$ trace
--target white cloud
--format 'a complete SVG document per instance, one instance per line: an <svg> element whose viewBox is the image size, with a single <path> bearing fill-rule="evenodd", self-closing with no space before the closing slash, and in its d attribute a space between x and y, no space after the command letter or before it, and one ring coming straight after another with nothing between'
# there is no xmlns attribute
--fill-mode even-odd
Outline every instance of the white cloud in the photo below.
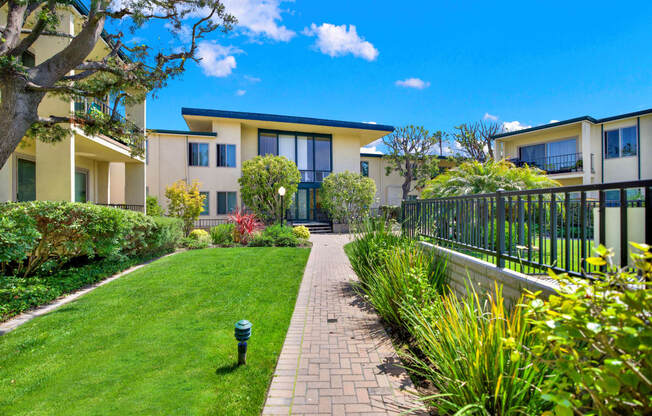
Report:
<svg viewBox="0 0 652 416"><path fill-rule="evenodd" d="M282 16L281 4L285 0L223 0L223 3L228 13L234 15L238 20L237 26L243 28L246 33L253 36L264 36L270 39L287 42L297 34L280 23Z"/></svg>
<svg viewBox="0 0 652 416"><path fill-rule="evenodd" d="M232 55L243 52L242 51L231 46L223 46L218 44L214 41L203 41L198 44L197 57L202 59L199 64L205 75L217 77L225 77L231 74L236 67L236 58Z"/></svg>
<svg viewBox="0 0 652 416"><path fill-rule="evenodd" d="M422 79L416 78L408 78L404 80L399 80L395 82L395 85L402 87L419 89L420 90L424 89L430 86L430 82L421 80Z"/></svg>
<svg viewBox="0 0 652 416"><path fill-rule="evenodd" d="M337 26L329 23L324 23L318 26L313 22L309 28L305 28L303 33L308 36L316 36L315 46L323 53L333 57L342 56L348 54L370 61L375 60L380 52L369 42L358 36L355 25L349 25L348 30L346 25Z"/></svg>
<svg viewBox="0 0 652 416"><path fill-rule="evenodd" d="M493 115L487 112L486 112L484 116L483 117L484 120L496 121L498 120L498 116Z"/></svg>
<svg viewBox="0 0 652 416"><path fill-rule="evenodd" d="M244 78L248 81L252 83L257 83L261 81L261 78L255 77L254 76L244 75Z"/></svg>
<svg viewBox="0 0 652 416"><path fill-rule="evenodd" d="M373 125L377 124L375 121L363 121L363 123L368 124L375 124Z"/></svg>
<svg viewBox="0 0 652 416"><path fill-rule="evenodd" d="M241 96L245 95L247 91L243 89L238 89L235 94L238 96Z"/></svg>
<svg viewBox="0 0 652 416"><path fill-rule="evenodd" d="M555 123L559 122L559 120L553 119L552 118L549 122L549 124Z"/></svg>
<svg viewBox="0 0 652 416"><path fill-rule="evenodd" d="M503 122L502 125L503 131L507 132L511 132L519 130L526 129L531 127L533 126L521 124L519 121L513 121L511 122Z"/></svg>
<svg viewBox="0 0 652 416"><path fill-rule="evenodd" d="M372 146L366 145L368 146L362 147L360 149L360 153L380 154L384 154L380 151L376 149L378 148L376 146Z"/></svg>

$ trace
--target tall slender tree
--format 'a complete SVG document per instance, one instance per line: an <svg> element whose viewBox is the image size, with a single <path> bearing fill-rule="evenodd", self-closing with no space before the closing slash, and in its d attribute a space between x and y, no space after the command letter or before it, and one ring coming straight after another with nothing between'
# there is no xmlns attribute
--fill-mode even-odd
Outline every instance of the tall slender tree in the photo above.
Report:
<svg viewBox="0 0 652 416"><path fill-rule="evenodd" d="M450 136L455 144L454 148L454 152L463 157L472 159L480 162L484 162L490 159L494 159L493 140L493 136L503 131L502 124L489 120L483 120L478 122L466 123L455 126Z"/></svg>
<svg viewBox="0 0 652 416"><path fill-rule="evenodd" d="M144 133L129 126L118 115L119 107L144 101L147 93L163 87L170 78L181 75L188 60L197 61L198 40L218 29L228 31L237 20L225 10L221 0L91 0L89 9L82 17L81 29L74 34L59 30L61 11L71 7L71 0L0 0L0 13L6 14L6 25L0 29L0 168L4 165L24 136L31 136L43 141L56 142L69 135L71 122L77 124L89 133L102 132L132 144L135 150ZM78 97L104 99L110 96L110 115L94 113L75 113L65 116L39 116L37 108L47 93L69 100ZM125 29L131 33L154 21L165 22L165 27L180 40L169 50L154 50L148 45L127 46L123 41ZM38 40L45 38L60 38L68 41L67 45L34 67L27 66L22 57ZM96 59L90 54L103 36L110 49L105 56Z"/></svg>
<svg viewBox="0 0 652 416"><path fill-rule="evenodd" d="M428 180L433 178L439 172L438 159L435 153L442 140L442 132L431 133L422 126L409 125L398 129L383 138L383 144L389 149L386 157L391 164L385 169L388 176L393 170L404 178L402 186L402 200L407 199L409 192L416 186L423 185Z"/></svg>

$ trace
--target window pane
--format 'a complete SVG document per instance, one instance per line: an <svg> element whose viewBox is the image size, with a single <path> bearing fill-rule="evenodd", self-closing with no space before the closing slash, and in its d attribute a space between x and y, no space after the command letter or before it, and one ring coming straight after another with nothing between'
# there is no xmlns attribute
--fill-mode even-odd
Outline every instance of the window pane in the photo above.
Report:
<svg viewBox="0 0 652 416"><path fill-rule="evenodd" d="M367 177L369 176L369 166L368 161L361 161L360 163L360 167L361 175Z"/></svg>
<svg viewBox="0 0 652 416"><path fill-rule="evenodd" d="M208 166L208 143L189 143L189 166Z"/></svg>
<svg viewBox="0 0 652 416"><path fill-rule="evenodd" d="M35 162L18 158L17 165L17 199L19 202L28 201L32 201L36 199L35 173Z"/></svg>
<svg viewBox="0 0 652 416"><path fill-rule="evenodd" d="M279 141L279 155L283 156L292 161L295 162L295 135L279 135L278 139Z"/></svg>
<svg viewBox="0 0 652 416"><path fill-rule="evenodd" d="M226 193L224 192L217 192L218 214L226 214L227 212L227 208Z"/></svg>
<svg viewBox="0 0 652 416"><path fill-rule="evenodd" d="M545 156L545 144L539 144L537 145L523 146L519 148L520 156L520 160L526 162L533 162L537 161L543 164Z"/></svg>
<svg viewBox="0 0 652 416"><path fill-rule="evenodd" d="M208 166L209 164L209 148L207 143L200 143L199 146L199 165L202 166Z"/></svg>
<svg viewBox="0 0 652 416"><path fill-rule="evenodd" d="M225 166L225 145L221 144L217 144L217 167L221 167Z"/></svg>
<svg viewBox="0 0 652 416"><path fill-rule="evenodd" d="M315 170L320 171L331 171L331 157L330 138L315 137Z"/></svg>
<svg viewBox="0 0 652 416"><path fill-rule="evenodd" d="M228 197L227 204L227 208L229 213L231 213L235 211L237 207L235 206L237 205L236 192L228 192L227 199Z"/></svg>
<svg viewBox="0 0 652 416"><path fill-rule="evenodd" d="M209 192L200 192L200 194L205 196L203 203L203 209L200 215L210 215L210 203Z"/></svg>
<svg viewBox="0 0 652 416"><path fill-rule="evenodd" d="M605 132L605 158L616 158L620 156L619 149L619 130L613 130Z"/></svg>
<svg viewBox="0 0 652 416"><path fill-rule="evenodd" d="M234 145L227 145L227 161L226 159L227 164L225 164L229 167L236 167L236 146Z"/></svg>
<svg viewBox="0 0 652 416"><path fill-rule="evenodd" d="M277 155L277 136L274 134L270 134L264 133L260 134L259 145L259 155L266 155L268 154Z"/></svg>
<svg viewBox="0 0 652 416"><path fill-rule="evenodd" d="M637 153L637 135L636 126L621 129L621 156L635 156Z"/></svg>
<svg viewBox="0 0 652 416"><path fill-rule="evenodd" d="M302 136L297 136L297 165L299 170L304 171L313 171L313 142L312 137ZM301 180L305 182L314 180L312 173L302 172L302 178Z"/></svg>
<svg viewBox="0 0 652 416"><path fill-rule="evenodd" d="M75 202L87 202L87 174L84 172L75 172Z"/></svg>
<svg viewBox="0 0 652 416"><path fill-rule="evenodd" d="M577 153L576 139L571 139L567 140L559 141L548 143L547 156L550 157L573 154Z"/></svg>

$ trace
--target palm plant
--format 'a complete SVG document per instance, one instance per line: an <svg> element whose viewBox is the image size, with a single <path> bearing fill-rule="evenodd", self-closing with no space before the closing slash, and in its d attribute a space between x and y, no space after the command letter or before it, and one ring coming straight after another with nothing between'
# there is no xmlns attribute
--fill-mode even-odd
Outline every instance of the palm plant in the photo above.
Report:
<svg viewBox="0 0 652 416"><path fill-rule="evenodd" d="M484 163L476 161L466 162L429 181L426 185L422 194L423 198L435 198L474 194L493 193L499 190L512 191L540 188L546 188L560 186L558 182L546 176L543 170L525 165L517 168L513 163L504 160L500 161L490 160Z"/></svg>

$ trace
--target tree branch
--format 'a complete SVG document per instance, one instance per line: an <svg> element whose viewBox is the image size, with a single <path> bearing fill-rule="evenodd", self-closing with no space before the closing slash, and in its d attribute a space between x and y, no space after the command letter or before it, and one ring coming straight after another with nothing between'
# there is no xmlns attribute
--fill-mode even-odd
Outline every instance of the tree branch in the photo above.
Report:
<svg viewBox="0 0 652 416"><path fill-rule="evenodd" d="M46 17L42 15L41 16L29 35L24 38L17 47L12 50L11 54L14 56L21 56L41 35L43 31L44 31L48 24ZM55 13L56 5L56 0L48 0L47 9L47 14L51 14Z"/></svg>

